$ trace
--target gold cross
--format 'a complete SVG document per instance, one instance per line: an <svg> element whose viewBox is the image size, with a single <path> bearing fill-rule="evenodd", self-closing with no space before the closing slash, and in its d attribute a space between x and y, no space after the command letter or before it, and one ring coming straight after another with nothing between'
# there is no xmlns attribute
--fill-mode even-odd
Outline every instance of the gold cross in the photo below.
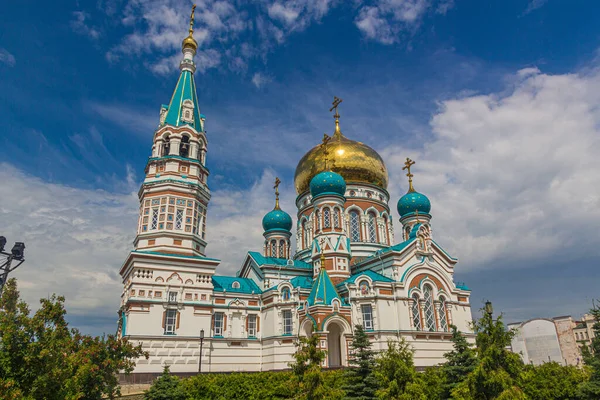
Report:
<svg viewBox="0 0 600 400"><path fill-rule="evenodd" d="M331 111L335 110L335 113L333 117L334 117L336 126L335 128L335 132L334 136L339 135L337 136L341 135L341 132L339 126L339 120L340 116L338 112L338 107L343 100L335 96L334 97L334 101L332 102L332 106L329 111L331 112Z"/></svg>
<svg viewBox="0 0 600 400"><path fill-rule="evenodd" d="M405 166L401 169L406 170L407 170L407 174L406 175L409 179L409 188L408 192L414 192L414 188L412 183L412 179L413 175L410 170L411 166L415 164L415 161L414 161L407 157L405 164L404 162Z"/></svg>
<svg viewBox="0 0 600 400"><path fill-rule="evenodd" d="M276 202L275 209L280 209L279 202L279 192L278 188L281 182L279 178L277 176L275 179L275 183L273 188L275 189L276 198Z"/></svg>
<svg viewBox="0 0 600 400"><path fill-rule="evenodd" d="M193 33L194 17L196 5L195 3L192 7L192 9L190 17L190 24L189 33L191 34Z"/></svg>

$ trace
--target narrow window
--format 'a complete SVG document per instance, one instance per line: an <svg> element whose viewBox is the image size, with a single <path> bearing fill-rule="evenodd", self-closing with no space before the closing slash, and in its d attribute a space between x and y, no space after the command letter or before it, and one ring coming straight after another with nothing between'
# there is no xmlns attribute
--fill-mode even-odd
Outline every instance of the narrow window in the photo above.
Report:
<svg viewBox="0 0 600 400"><path fill-rule="evenodd" d="M157 228L158 216L158 208L154 208L156 209L153 209L152 220L151 229L155 229Z"/></svg>
<svg viewBox="0 0 600 400"><path fill-rule="evenodd" d="M358 213L355 211L351 211L350 214L350 225L351 237L351 241L355 242L359 242L360 240L360 234L359 217Z"/></svg>
<svg viewBox="0 0 600 400"><path fill-rule="evenodd" d="M369 213L368 216L368 222L369 240L372 244L377 242L376 223L376 218L374 213Z"/></svg>
<svg viewBox="0 0 600 400"><path fill-rule="evenodd" d="M373 321L372 306L369 304L363 304L361 306L363 321L363 328L366 330L372 330L373 328Z"/></svg>
<svg viewBox="0 0 600 400"><path fill-rule="evenodd" d="M214 336L222 336L223 334L223 321L224 323L223 313L219 312L218 312L214 314L214 328L213 326L214 332Z"/></svg>
<svg viewBox="0 0 600 400"><path fill-rule="evenodd" d="M175 334L176 323L177 311L175 310L170 309L166 311L165 322L165 329L164 334L171 335Z"/></svg>
<svg viewBox="0 0 600 400"><path fill-rule="evenodd" d="M317 211L316 209L315 214L315 227L317 232L319 230L321 226L321 222L320 219L321 215L318 209Z"/></svg>
<svg viewBox="0 0 600 400"><path fill-rule="evenodd" d="M324 228L329 228L331 227L330 210L329 208L325 208L323 212L323 218Z"/></svg>
<svg viewBox="0 0 600 400"><path fill-rule="evenodd" d="M175 228L177 229L181 229L183 218L183 210L179 209L178 208L176 215Z"/></svg>
<svg viewBox="0 0 600 400"><path fill-rule="evenodd" d="M435 315L433 301L433 297L432 293L433 291L430 285L424 285L424 296L425 302L424 306L425 324L428 331L435 331L436 329Z"/></svg>
<svg viewBox="0 0 600 400"><path fill-rule="evenodd" d="M257 322L256 315L248 315L248 336L250 337L254 337L256 336L257 326Z"/></svg>
<svg viewBox="0 0 600 400"><path fill-rule="evenodd" d="M280 240L279 245L279 258L286 258L285 251L285 242L282 240Z"/></svg>
<svg viewBox="0 0 600 400"><path fill-rule="evenodd" d="M440 327L442 331L448 331L448 326L446 310L446 301L444 297L440 295L439 302L439 307L438 311L440 323Z"/></svg>
<svg viewBox="0 0 600 400"><path fill-rule="evenodd" d="M181 140L180 149L180 156L186 158L188 157L189 151L189 145L190 147L189 141L189 137L184 135Z"/></svg>
<svg viewBox="0 0 600 400"><path fill-rule="evenodd" d="M335 228L339 228L340 226L340 213L339 209L335 209L333 214L334 220L334 226Z"/></svg>
<svg viewBox="0 0 600 400"><path fill-rule="evenodd" d="M306 248L308 245L308 237L307 222L305 219L302 223L302 227L303 243L302 249Z"/></svg>
<svg viewBox="0 0 600 400"><path fill-rule="evenodd" d="M420 313L419 298L416 294L412 296L413 301L412 308L412 313L413 323L416 331L417 330L422 330L421 318Z"/></svg>
<svg viewBox="0 0 600 400"><path fill-rule="evenodd" d="M388 221L387 216L384 216L383 219L384 224L383 225L383 238L382 242L386 244L389 244L388 239Z"/></svg>
<svg viewBox="0 0 600 400"><path fill-rule="evenodd" d="M285 302L286 301L290 300L291 296L291 293L289 288L285 287L284 289L283 287L281 294L282 294L282 298Z"/></svg>
<svg viewBox="0 0 600 400"><path fill-rule="evenodd" d="M292 326L293 328L292 321L292 312L289 310L284 310L283 313L283 334L286 335L291 335L292 333Z"/></svg>
<svg viewBox="0 0 600 400"><path fill-rule="evenodd" d="M276 242L277 241L273 240L271 242L271 247L270 251L271 253L271 257L277 257L276 250L277 252L277 247Z"/></svg>
<svg viewBox="0 0 600 400"><path fill-rule="evenodd" d="M171 302L177 302L177 292L169 292L168 295L168 301Z"/></svg>

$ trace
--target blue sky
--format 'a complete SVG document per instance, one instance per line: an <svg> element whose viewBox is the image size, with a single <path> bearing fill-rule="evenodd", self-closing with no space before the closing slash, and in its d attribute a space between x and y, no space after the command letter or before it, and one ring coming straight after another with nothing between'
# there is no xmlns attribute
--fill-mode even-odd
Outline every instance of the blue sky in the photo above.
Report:
<svg viewBox="0 0 600 400"><path fill-rule="evenodd" d="M200 44L196 77L202 113L207 115L209 183L214 196L209 210L208 255L224 259L219 273L235 273L246 249L261 249L260 217L272 207L271 181L276 174L283 179L283 204L293 213L293 172L300 157L334 127L328 108L334 94L345 100L340 108L342 129L347 136L367 143L382 154L390 171L390 192L394 201L407 190L400 163L407 155L416 159L415 186L432 198L436 239L458 258L457 278L472 287L474 309L485 299L491 299L510 321L585 312L598 292L599 161L598 62L600 5L593 1L530 0L491 2L462 0L288 1L267 0L258 2L198 2L196 36ZM67 295L72 323L89 332L113 331L121 287L117 272L135 233L137 193L161 104L169 100L177 78L180 43L186 32L191 1L102 0L91 2L62 1L51 5L31 1L9 2L0 16L0 117L5 124L0 134L5 185L0 197L0 235L27 242L28 260L16 274L29 302L54 291ZM240 248L235 255L224 251L231 244Z"/></svg>

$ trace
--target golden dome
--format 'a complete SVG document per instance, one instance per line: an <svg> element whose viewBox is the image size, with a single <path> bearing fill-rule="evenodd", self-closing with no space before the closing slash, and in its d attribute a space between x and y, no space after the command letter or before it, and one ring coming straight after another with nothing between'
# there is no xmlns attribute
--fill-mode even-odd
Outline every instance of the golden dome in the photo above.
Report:
<svg viewBox="0 0 600 400"><path fill-rule="evenodd" d="M184 48L188 47L192 48L195 52L196 50L197 52L198 44L194 38L193 37L191 31L190 34L183 40L182 45L182 49L186 49Z"/></svg>
<svg viewBox="0 0 600 400"><path fill-rule="evenodd" d="M317 145L304 155L298 164L295 174L295 185L298 195L308 190L311 179L319 173L326 170L325 159L325 147L327 151L327 165L331 171L338 173L349 183L368 183L386 189L388 182L388 172L382 159L377 152L365 144L346 138L336 125L336 131L330 141L324 145Z"/></svg>

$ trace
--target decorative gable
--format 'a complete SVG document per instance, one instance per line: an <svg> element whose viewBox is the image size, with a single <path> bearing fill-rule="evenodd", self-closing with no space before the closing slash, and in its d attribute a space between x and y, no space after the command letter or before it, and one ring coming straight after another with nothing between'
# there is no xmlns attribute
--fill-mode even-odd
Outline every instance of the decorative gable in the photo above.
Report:
<svg viewBox="0 0 600 400"><path fill-rule="evenodd" d="M182 110L181 119L184 122L193 123L194 121L193 103L191 100L187 99L183 102L182 106Z"/></svg>

